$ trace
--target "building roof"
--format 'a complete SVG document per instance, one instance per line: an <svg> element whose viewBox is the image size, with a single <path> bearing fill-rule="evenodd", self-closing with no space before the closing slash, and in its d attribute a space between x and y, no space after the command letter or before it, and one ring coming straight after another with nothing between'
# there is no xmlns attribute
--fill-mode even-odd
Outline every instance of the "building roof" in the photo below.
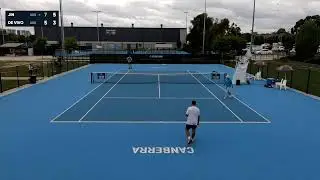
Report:
<svg viewBox="0 0 320 180"><path fill-rule="evenodd" d="M2 48L15 48L23 45L23 43L6 43L0 46Z"/></svg>

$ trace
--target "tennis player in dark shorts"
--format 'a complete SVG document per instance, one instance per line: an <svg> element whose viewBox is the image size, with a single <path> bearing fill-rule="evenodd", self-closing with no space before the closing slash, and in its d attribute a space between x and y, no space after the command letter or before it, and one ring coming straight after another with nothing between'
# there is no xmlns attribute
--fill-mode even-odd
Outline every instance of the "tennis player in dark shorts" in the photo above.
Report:
<svg viewBox="0 0 320 180"><path fill-rule="evenodd" d="M186 114L187 120L186 124L185 131L187 138L187 143L190 144L195 140L196 130L197 126L199 125L200 119L200 109L196 106L196 102L194 99L191 106L187 108ZM192 129L192 136L190 136L190 134L189 130Z"/></svg>
<svg viewBox="0 0 320 180"><path fill-rule="evenodd" d="M132 59L129 55L129 57L127 57L128 67L128 69L132 69L132 63L131 65L132 61Z"/></svg>

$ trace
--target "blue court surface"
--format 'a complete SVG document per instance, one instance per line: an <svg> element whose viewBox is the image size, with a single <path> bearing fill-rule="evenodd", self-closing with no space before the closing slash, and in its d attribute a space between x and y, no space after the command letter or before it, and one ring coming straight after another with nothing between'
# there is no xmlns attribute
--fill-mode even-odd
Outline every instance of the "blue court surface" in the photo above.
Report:
<svg viewBox="0 0 320 180"><path fill-rule="evenodd" d="M320 124L320 101L290 89L286 91L264 88L262 81L249 85L234 86L234 98L224 99L225 91L221 84L210 83L206 77L197 73L217 71L232 74L234 69L221 65L134 65L132 72L128 72L126 65L116 64L99 64L89 66L54 78L48 81L0 97L0 180L125 180L129 179L154 180L288 180L319 180ZM196 100L201 111L201 121L194 144L187 146L184 130L185 112L192 100ZM111 72L108 78L116 83L90 83L90 72ZM134 83L133 72L152 74L156 77L148 77L149 83ZM184 77L177 78L177 82L168 83L164 81L163 74L178 74L185 71ZM185 79L190 83L178 83L178 81Z"/></svg>

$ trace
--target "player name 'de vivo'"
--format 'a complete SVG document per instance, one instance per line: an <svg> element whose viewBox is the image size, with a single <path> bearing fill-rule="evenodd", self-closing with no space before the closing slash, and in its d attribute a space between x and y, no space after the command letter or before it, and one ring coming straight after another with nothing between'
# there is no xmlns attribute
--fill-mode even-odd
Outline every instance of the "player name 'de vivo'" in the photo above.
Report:
<svg viewBox="0 0 320 180"><path fill-rule="evenodd" d="M132 147L132 150L134 154L194 154L195 151L194 150L192 147Z"/></svg>
<svg viewBox="0 0 320 180"><path fill-rule="evenodd" d="M22 25L24 24L24 21L7 21L7 24L11 24L11 25L16 24L19 25L17 24Z"/></svg>

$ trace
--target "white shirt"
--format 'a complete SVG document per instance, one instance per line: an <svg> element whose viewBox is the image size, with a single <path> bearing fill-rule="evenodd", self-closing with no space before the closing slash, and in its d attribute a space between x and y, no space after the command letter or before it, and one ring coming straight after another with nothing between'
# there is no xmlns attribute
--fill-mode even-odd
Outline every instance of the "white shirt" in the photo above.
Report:
<svg viewBox="0 0 320 180"><path fill-rule="evenodd" d="M187 121L186 124L191 125L197 125L198 123L198 118L200 115L200 109L198 107L194 106L190 106L190 108L189 106L186 112L187 117Z"/></svg>
<svg viewBox="0 0 320 180"><path fill-rule="evenodd" d="M132 58L130 57L127 58L128 63L131 63L132 62Z"/></svg>

